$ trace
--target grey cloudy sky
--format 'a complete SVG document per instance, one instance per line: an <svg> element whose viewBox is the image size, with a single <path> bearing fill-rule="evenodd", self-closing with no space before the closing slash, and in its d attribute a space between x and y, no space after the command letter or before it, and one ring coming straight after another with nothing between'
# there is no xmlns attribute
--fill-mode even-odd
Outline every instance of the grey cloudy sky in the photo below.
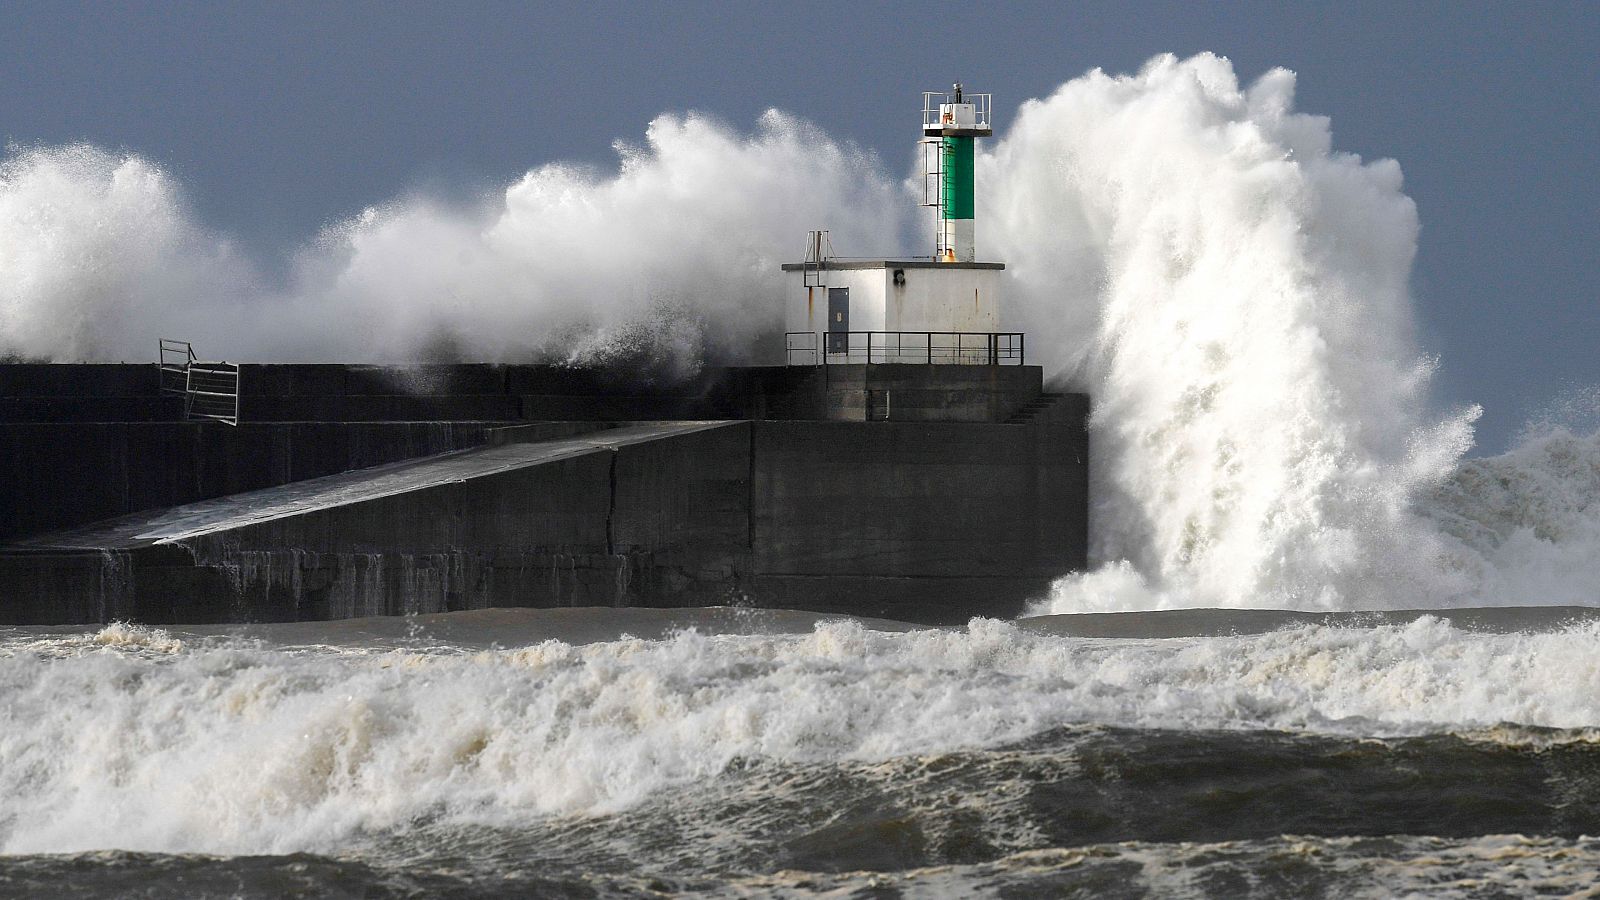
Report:
<svg viewBox="0 0 1600 900"><path fill-rule="evenodd" d="M84 142L141 153L173 171L208 224L232 234L268 266L325 224L414 189L468 193L503 184L536 164L561 159L614 165L613 139L639 141L649 120L663 111L704 110L743 130L768 106L789 110L881 154L892 173L908 160L919 93L957 77L994 93L1001 128L1017 105L1095 67L1126 73L1157 53L1212 51L1230 58L1246 82L1276 65L1299 73L1298 108L1332 117L1336 149L1399 160L1424 225L1415 279L1424 347L1444 360L1437 394L1442 405L1481 403L1480 452L1501 449L1522 422L1564 391L1600 383L1600 292L1594 266L1600 235L1600 3L1024 3L999 5L918 3L74 3L0 1L0 135L17 144Z"/></svg>

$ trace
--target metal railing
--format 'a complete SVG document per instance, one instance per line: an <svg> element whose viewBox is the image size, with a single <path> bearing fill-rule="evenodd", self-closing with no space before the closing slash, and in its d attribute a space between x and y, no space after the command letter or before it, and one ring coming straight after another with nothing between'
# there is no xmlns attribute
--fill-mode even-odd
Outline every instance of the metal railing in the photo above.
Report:
<svg viewBox="0 0 1600 900"><path fill-rule="evenodd" d="M214 420L233 426L238 426L240 415L240 365L221 361L198 361L190 342L160 339L159 347L160 391L164 393L184 396L184 418Z"/></svg>
<svg viewBox="0 0 1600 900"><path fill-rule="evenodd" d="M190 363L188 371L187 414L189 418L201 418L214 420L237 426L239 419L240 391L240 366L220 361L195 361Z"/></svg>
<svg viewBox="0 0 1600 900"><path fill-rule="evenodd" d="M950 92L923 92L923 131L944 127L968 127L982 129L992 129L992 94L963 92L960 102L974 106L974 122L968 125L961 126L956 123L944 120L941 107L956 102L954 94Z"/></svg>
<svg viewBox="0 0 1600 900"><path fill-rule="evenodd" d="M850 331L846 332L786 332L787 365L858 364L862 363L889 364L1023 365L1025 361L1025 333L917 332Z"/></svg>
<svg viewBox="0 0 1600 900"><path fill-rule="evenodd" d="M159 346L160 392L170 394L185 395L187 391L188 367L196 358L190 343L185 341L160 339Z"/></svg>
<svg viewBox="0 0 1600 900"><path fill-rule="evenodd" d="M821 364L818 347L818 335L814 332L788 332L786 336L786 365L808 365L813 366Z"/></svg>

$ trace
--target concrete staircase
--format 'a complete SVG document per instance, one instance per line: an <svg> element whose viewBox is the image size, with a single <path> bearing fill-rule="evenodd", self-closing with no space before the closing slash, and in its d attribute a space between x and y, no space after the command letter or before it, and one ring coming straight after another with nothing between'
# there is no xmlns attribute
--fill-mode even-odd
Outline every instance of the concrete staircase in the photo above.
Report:
<svg viewBox="0 0 1600 900"><path fill-rule="evenodd" d="M1043 413L1066 395L1059 393L1043 393L1036 398L1027 402L1020 408L1005 420L1005 424L1028 424L1033 422Z"/></svg>

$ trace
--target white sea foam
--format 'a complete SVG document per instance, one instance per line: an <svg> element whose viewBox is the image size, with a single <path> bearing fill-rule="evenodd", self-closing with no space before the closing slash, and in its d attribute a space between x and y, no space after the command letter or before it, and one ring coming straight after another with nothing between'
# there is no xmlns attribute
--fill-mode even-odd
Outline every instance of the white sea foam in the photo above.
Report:
<svg viewBox="0 0 1600 900"><path fill-rule="evenodd" d="M472 653L280 651L248 647L187 647L159 656L97 644L73 657L43 659L14 642L0 666L0 853L110 848L236 853L329 849L359 834L405 827L421 820L509 826L542 814L607 812L629 806L669 787L713 778L738 758L795 762L868 761L999 744L1072 723L1192 728L1280 728L1368 736L1485 729L1503 722L1564 728L1600 727L1600 627L1537 634L1475 635L1426 617L1410 625L1360 629L1305 627L1248 637L1153 641L1088 640L1031 634L1007 623L977 620L964 632L877 633L848 622L822 623L808 636L708 636L690 632L662 641L627 640L576 647L552 641L520 649Z"/></svg>

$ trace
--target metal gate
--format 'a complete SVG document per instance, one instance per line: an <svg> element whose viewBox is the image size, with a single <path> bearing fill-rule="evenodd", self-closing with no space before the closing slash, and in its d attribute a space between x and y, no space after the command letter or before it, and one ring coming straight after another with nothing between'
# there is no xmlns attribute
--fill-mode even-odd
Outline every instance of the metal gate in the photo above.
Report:
<svg viewBox="0 0 1600 900"><path fill-rule="evenodd" d="M239 365L225 362L193 361L188 366L187 412L189 418L201 418L214 420L237 426L239 419Z"/></svg>
<svg viewBox="0 0 1600 900"><path fill-rule="evenodd" d="M183 396L185 419L207 419L238 426L240 410L240 365L221 361L202 361L197 359L190 342L162 339L159 343L160 392Z"/></svg>

